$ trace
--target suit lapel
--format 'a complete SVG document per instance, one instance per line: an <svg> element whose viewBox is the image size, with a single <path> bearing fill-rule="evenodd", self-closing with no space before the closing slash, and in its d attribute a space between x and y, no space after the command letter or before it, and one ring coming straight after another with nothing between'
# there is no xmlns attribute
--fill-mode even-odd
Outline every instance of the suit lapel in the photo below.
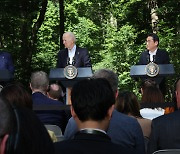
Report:
<svg viewBox="0 0 180 154"><path fill-rule="evenodd" d="M155 63L159 64L157 63L159 63L159 59L162 58L160 56L160 52L158 48L155 56Z"/></svg>
<svg viewBox="0 0 180 154"><path fill-rule="evenodd" d="M76 45L75 57L74 55L75 61L75 67L78 62L80 53L79 50L79 49Z"/></svg>
<svg viewBox="0 0 180 154"><path fill-rule="evenodd" d="M65 48L65 57L68 57L68 50L69 49Z"/></svg>

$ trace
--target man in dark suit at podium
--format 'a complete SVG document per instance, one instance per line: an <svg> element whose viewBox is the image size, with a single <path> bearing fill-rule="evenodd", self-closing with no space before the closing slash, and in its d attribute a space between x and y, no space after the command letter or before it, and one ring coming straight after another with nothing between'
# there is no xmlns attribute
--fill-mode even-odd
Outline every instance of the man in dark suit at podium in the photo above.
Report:
<svg viewBox="0 0 180 154"><path fill-rule="evenodd" d="M147 50L143 52L142 53L140 57L140 59L138 63L138 65L146 65L150 62L153 62L157 64L170 64L170 61L168 53L164 50L162 50L158 48L159 42L159 38L156 34L152 33L148 34L148 35L146 39L146 46ZM165 95L166 91L165 90L165 78L161 78L161 79L155 79L156 83L158 80L161 82L159 83L158 83L161 90L164 95Z"/></svg>
<svg viewBox="0 0 180 154"><path fill-rule="evenodd" d="M125 147L111 142L111 138L107 135L106 131L108 127L114 108L115 99L113 91L109 83L106 79L85 79L75 84L72 90L71 97L72 104L71 113L77 124L80 130L75 134L74 139L57 142L55 144L55 153L58 154L73 154L71 153L78 154L115 154L119 153L124 154L129 154L136 153L135 149Z"/></svg>
<svg viewBox="0 0 180 154"><path fill-rule="evenodd" d="M143 52L142 53L140 57L139 63L137 64L142 65L147 65L148 63L153 61L154 62L157 64L169 64L170 62L168 53L164 50L162 50L158 48L159 42L159 38L156 34L152 33L148 35L146 41L146 46L147 50Z"/></svg>
<svg viewBox="0 0 180 154"><path fill-rule="evenodd" d="M76 40L75 35L71 32L67 32L63 34L63 43L65 47L65 49L60 50L58 54L57 67L58 68L63 68L70 64L74 65L76 67L91 67L91 63L90 58L88 52L89 51L85 48L81 48L75 45Z"/></svg>

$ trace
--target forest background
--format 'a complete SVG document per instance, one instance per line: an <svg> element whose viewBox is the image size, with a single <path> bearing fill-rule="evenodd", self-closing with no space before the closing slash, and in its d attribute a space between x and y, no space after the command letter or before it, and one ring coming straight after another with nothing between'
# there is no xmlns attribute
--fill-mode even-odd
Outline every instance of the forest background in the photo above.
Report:
<svg viewBox="0 0 180 154"><path fill-rule="evenodd" d="M167 102L171 101L174 88L173 85L180 73L180 21L180 1L174 0L65 0L0 0L0 49L4 49L8 51L12 54L14 63L16 68L15 75L15 79L27 85L32 71L41 70L49 73L50 69L56 67L57 55L58 51L63 48L62 39L62 34L67 31L71 31L74 32L77 38L77 45L88 48L93 66L93 71L102 68L108 68L117 72L119 79L119 89L124 89L132 91L139 95L139 84L141 83L134 80L130 77L130 67L138 62L140 53L145 50L145 42L147 34L153 32L157 33L160 38L160 43L159 47L166 50L170 56L171 62L174 66L176 74L173 76L167 78L167 86L168 92L166 98Z"/></svg>

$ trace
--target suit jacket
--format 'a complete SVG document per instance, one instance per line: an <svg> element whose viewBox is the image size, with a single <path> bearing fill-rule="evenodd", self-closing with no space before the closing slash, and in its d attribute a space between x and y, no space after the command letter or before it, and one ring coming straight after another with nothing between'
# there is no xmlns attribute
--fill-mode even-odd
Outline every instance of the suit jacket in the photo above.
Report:
<svg viewBox="0 0 180 154"><path fill-rule="evenodd" d="M122 146L112 143L109 137L105 134L101 132L99 132L96 134L92 134L77 132L79 133L76 133L74 138L75 139L58 142L55 143L55 154L133 154L137 152L134 149L122 147Z"/></svg>
<svg viewBox="0 0 180 154"><path fill-rule="evenodd" d="M162 149L180 149L180 132L179 134L180 128L180 110L179 110L172 113L160 116L160 117L153 119L152 124L152 128L149 142L148 147L148 154L152 154L154 151Z"/></svg>
<svg viewBox="0 0 180 154"><path fill-rule="evenodd" d="M0 51L0 69L8 69L12 74L13 76L14 72L15 68L14 69L13 61L11 56L8 52Z"/></svg>
<svg viewBox="0 0 180 154"><path fill-rule="evenodd" d="M169 64L170 62L168 53L166 51L159 49L157 49L157 52L155 58L155 63L158 64ZM142 52L142 55L141 53L140 59L138 64L141 65L147 65L149 63L149 59L150 55L149 54L149 50L145 50L147 51Z"/></svg>
<svg viewBox="0 0 180 154"><path fill-rule="evenodd" d="M64 110L60 111L57 110L53 111L55 110L51 111L53 110L43 111L43 110L41 111L36 111L37 116L38 116L42 123L47 124L51 124L59 126L61 129L63 133L65 128L66 127L67 121L68 121ZM32 94L33 105L55 105L60 107L64 105L62 102L51 99L46 96L40 92L36 92Z"/></svg>
<svg viewBox="0 0 180 154"><path fill-rule="evenodd" d="M90 58L88 52L89 51L85 48L81 48L76 46L75 56L74 57L75 61L75 65L73 66L78 67L91 67L91 63ZM66 48L61 50L60 50L58 54L57 67L58 68L63 68L67 66L68 60L68 49Z"/></svg>
<svg viewBox="0 0 180 154"><path fill-rule="evenodd" d="M128 116L119 112L116 110L114 110L112 115L107 133L110 137L113 143L120 145L124 147L131 148L135 149L139 154L143 154L145 153L145 149L144 140L143 134L140 126L136 119ZM66 127L64 135L65 139L71 139L78 129L76 124L73 118L70 118L70 119Z"/></svg>

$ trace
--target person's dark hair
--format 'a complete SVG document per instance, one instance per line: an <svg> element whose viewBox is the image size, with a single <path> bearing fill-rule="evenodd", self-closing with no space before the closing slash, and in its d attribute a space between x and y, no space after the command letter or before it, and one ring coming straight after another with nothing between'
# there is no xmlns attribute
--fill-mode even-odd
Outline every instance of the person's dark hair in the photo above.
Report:
<svg viewBox="0 0 180 154"><path fill-rule="evenodd" d="M63 92L61 86L56 83L53 83L49 85L48 95L53 99L58 99L59 100L62 96L63 98Z"/></svg>
<svg viewBox="0 0 180 154"><path fill-rule="evenodd" d="M120 92L117 99L115 106L115 107L117 110L118 111L128 115L129 114L136 117L142 117L140 113L140 105L135 94L131 92L127 91L122 91L124 92Z"/></svg>
<svg viewBox="0 0 180 154"><path fill-rule="evenodd" d="M151 86L159 88L158 84L152 79L145 79L147 80L143 80L141 84L141 88L143 92L146 88L147 88Z"/></svg>
<svg viewBox="0 0 180 154"><path fill-rule="evenodd" d="M7 141L6 140L5 152L6 154L10 154L15 153L22 154L27 153L25 154L40 153L48 154L50 153L54 153L54 149L52 141L46 129L42 123L40 121L33 111L27 108L19 106L14 105L16 104L10 104L0 93L0 142L3 137L7 134L9 135Z"/></svg>
<svg viewBox="0 0 180 154"><path fill-rule="evenodd" d="M180 77L176 80L175 84L175 88L177 91L180 87Z"/></svg>
<svg viewBox="0 0 180 154"><path fill-rule="evenodd" d="M71 93L71 100L73 108L79 119L83 122L89 120L101 121L102 120L106 117L108 109L115 103L115 99L114 94L111 87L109 83L106 79L99 78L97 79L87 79L77 82L73 87Z"/></svg>
<svg viewBox="0 0 180 154"><path fill-rule="evenodd" d="M1 141L1 140L4 136L5 135L10 133L13 125L12 121L13 117L12 111L10 107L10 105L4 97L0 94L0 143Z"/></svg>
<svg viewBox="0 0 180 154"><path fill-rule="evenodd" d="M30 92L20 83L12 83L7 85L1 90L1 94L12 104L14 104L18 106L24 106L28 108L32 109L32 98Z"/></svg>
<svg viewBox="0 0 180 154"><path fill-rule="evenodd" d="M101 69L97 70L93 75L92 78L105 78L110 84L115 95L116 91L117 93L118 85L118 78L117 74L115 74L112 70L106 69Z"/></svg>
<svg viewBox="0 0 180 154"><path fill-rule="evenodd" d="M9 137L6 144L6 153L10 154L13 153L20 153L18 154L24 153L28 154L37 153L42 153L46 154L53 153L54 151L53 143L46 129L42 123L40 121L33 111L27 108L21 107L13 106L13 110L15 114L15 127L12 128L12 132L9 135Z"/></svg>
<svg viewBox="0 0 180 154"><path fill-rule="evenodd" d="M162 93L159 88L152 86L150 86L146 88L143 92L142 96L141 103L163 103L165 102L164 97Z"/></svg>
<svg viewBox="0 0 180 154"><path fill-rule="evenodd" d="M173 92L172 97L172 101L174 104L174 109L177 110L178 109L177 104L176 91L179 87L180 89L180 77L178 78L177 78L174 84Z"/></svg>
<svg viewBox="0 0 180 154"><path fill-rule="evenodd" d="M152 37L154 42L156 42L157 40L159 46L159 36L158 38L157 34L153 33L151 33L146 36L148 37Z"/></svg>

